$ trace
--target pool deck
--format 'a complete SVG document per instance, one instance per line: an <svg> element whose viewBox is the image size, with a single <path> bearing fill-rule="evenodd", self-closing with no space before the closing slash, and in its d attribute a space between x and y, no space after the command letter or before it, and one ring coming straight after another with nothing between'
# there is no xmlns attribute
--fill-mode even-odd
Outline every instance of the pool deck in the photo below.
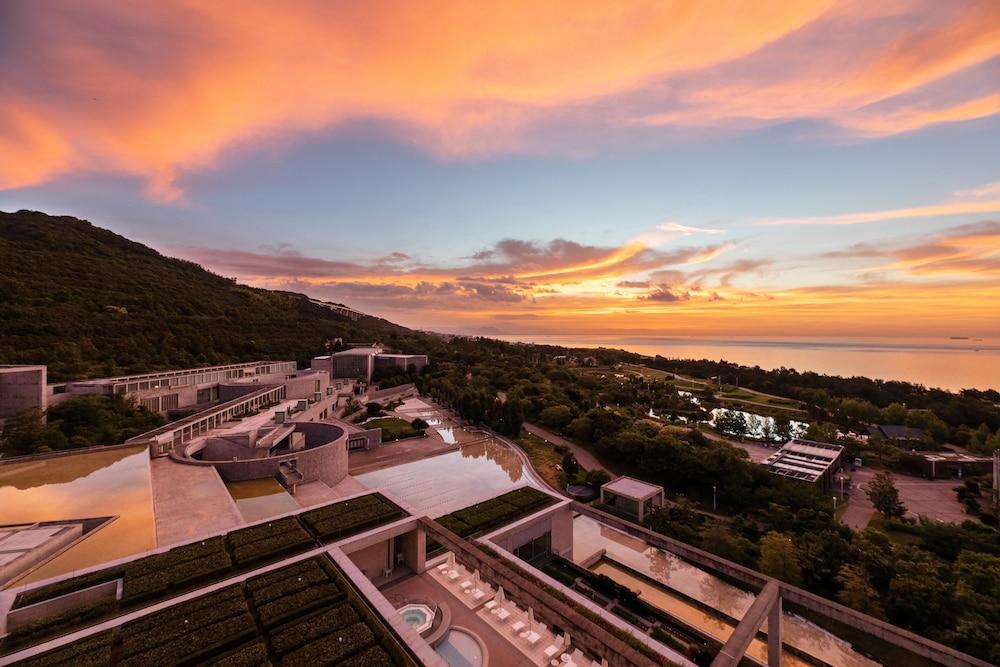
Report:
<svg viewBox="0 0 1000 667"><path fill-rule="evenodd" d="M306 508L331 502L367 491L369 488L349 475L332 487L321 481L316 481L298 485L296 492L293 497L301 507Z"/></svg>
<svg viewBox="0 0 1000 667"><path fill-rule="evenodd" d="M360 474L418 460L459 449L460 444L448 444L432 429L428 429L426 437L411 438L384 444L371 450L351 452L349 456L349 474Z"/></svg>
<svg viewBox="0 0 1000 667"><path fill-rule="evenodd" d="M446 604L452 613L452 627L459 627L470 631L479 637L487 647L489 665L499 667L530 667L549 664L544 658L543 651L549 644L542 640L532 652L534 658L526 654L527 647L522 647L514 642L525 643L513 634L509 637L503 634L496 621L489 622L483 618L491 616L487 612L469 607L466 601L437 581L429 571L423 574L409 577L381 590L386 596L397 595L405 597L420 597Z"/></svg>
<svg viewBox="0 0 1000 667"><path fill-rule="evenodd" d="M175 462L166 457L159 457L151 460L150 465L157 546L166 546L197 538L203 535L226 531L243 525L244 521L235 502L214 467L186 465Z"/></svg>

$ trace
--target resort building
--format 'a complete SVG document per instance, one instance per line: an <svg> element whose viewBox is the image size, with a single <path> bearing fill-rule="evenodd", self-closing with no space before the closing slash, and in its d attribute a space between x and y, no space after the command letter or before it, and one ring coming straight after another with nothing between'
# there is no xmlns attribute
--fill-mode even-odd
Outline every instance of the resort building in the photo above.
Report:
<svg viewBox="0 0 1000 667"><path fill-rule="evenodd" d="M842 468L843 446L801 439L792 439L761 463L772 473L811 483L815 483L825 490L833 486L834 474Z"/></svg>
<svg viewBox="0 0 1000 667"><path fill-rule="evenodd" d="M369 383L377 370L383 371L391 369L409 370L411 367L419 371L428 365L429 361L427 355L389 354L384 352L380 345L355 347L329 355L318 356L311 360L311 369L328 371L332 380L343 379L361 379Z"/></svg>
<svg viewBox="0 0 1000 667"><path fill-rule="evenodd" d="M260 383L279 382L296 373L296 363L292 361L258 361L228 365L194 368L135 375L84 380L52 384L48 388L48 401L52 405L78 395L111 395L116 394L134 397L139 404L154 412L166 412L171 410L211 404L220 400L220 385L231 382L255 381Z"/></svg>
<svg viewBox="0 0 1000 667"><path fill-rule="evenodd" d="M43 365L30 366L8 365L0 365L0 420L8 418L22 411L30 409L35 409L45 412L47 405L46 374L48 369Z"/></svg>
<svg viewBox="0 0 1000 667"><path fill-rule="evenodd" d="M631 477L623 476L604 484L600 490L600 503L616 512L628 516L640 523L653 511L664 504L664 487L652 484Z"/></svg>

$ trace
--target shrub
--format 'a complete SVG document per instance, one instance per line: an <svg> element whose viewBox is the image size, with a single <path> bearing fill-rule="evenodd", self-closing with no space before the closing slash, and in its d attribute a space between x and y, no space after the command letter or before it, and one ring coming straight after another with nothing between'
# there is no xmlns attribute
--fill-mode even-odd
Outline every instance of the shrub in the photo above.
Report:
<svg viewBox="0 0 1000 667"><path fill-rule="evenodd" d="M111 631L107 631L98 635L76 642L72 643L19 663L25 667L40 667L70 662L74 665L108 665L111 661L111 651L113 636Z"/></svg>
<svg viewBox="0 0 1000 667"><path fill-rule="evenodd" d="M317 606L321 603L327 603L344 600L344 594L334 583L328 583L313 586L257 607L257 611L261 621L266 626L276 626L291 614L298 614Z"/></svg>
<svg viewBox="0 0 1000 667"><path fill-rule="evenodd" d="M7 638L7 648L13 648L35 643L50 636L68 631L89 621L103 617L116 608L116 603L112 601L106 601L94 605L78 607L62 614L43 618L13 631Z"/></svg>
<svg viewBox="0 0 1000 667"><path fill-rule="evenodd" d="M298 530L302 530L300 525L294 517L287 517L279 520L242 529L229 533L227 539L231 547L235 548L270 537Z"/></svg>
<svg viewBox="0 0 1000 667"><path fill-rule="evenodd" d="M278 570L254 577L246 581L246 589L251 595L256 591L287 579L288 577L306 575L312 576L312 572L317 572L322 573L323 571L315 559L309 559L285 567Z"/></svg>
<svg viewBox="0 0 1000 667"><path fill-rule="evenodd" d="M296 622L286 629L271 634L270 643L278 655L283 655L297 648L340 629L353 625L359 621L359 616L349 603L345 603L321 612L310 618Z"/></svg>
<svg viewBox="0 0 1000 667"><path fill-rule="evenodd" d="M320 568L302 573L289 575L282 580L265 587L258 588L251 594L256 606L260 606L317 584L328 583L332 586L337 586L330 582L328 577Z"/></svg>
<svg viewBox="0 0 1000 667"><path fill-rule="evenodd" d="M286 660L292 664L327 664L337 662L350 655L359 651L374 642L374 636L370 628L363 623L358 623L309 644L287 655Z"/></svg>
<svg viewBox="0 0 1000 667"><path fill-rule="evenodd" d="M340 663L340 667L392 667L395 663L389 654L381 647L375 646L347 660Z"/></svg>
<svg viewBox="0 0 1000 667"><path fill-rule="evenodd" d="M302 550L314 544L310 535L300 526L296 525L295 529L290 531L241 545L233 548L233 557L239 567L243 567Z"/></svg>
<svg viewBox="0 0 1000 667"><path fill-rule="evenodd" d="M50 584L21 594L18 598L15 608L19 608L47 600L103 583L119 578L123 575L123 567L112 567Z"/></svg>
<svg viewBox="0 0 1000 667"><path fill-rule="evenodd" d="M225 656L208 663L220 667L260 667L269 664L267 650L261 643L255 643L248 646L243 647Z"/></svg>
<svg viewBox="0 0 1000 667"><path fill-rule="evenodd" d="M188 633L144 651L120 660L118 664L123 667L159 664L175 664L183 662L199 662L198 657L246 639L256 632L256 625L249 612L203 627L195 627ZM157 631L151 630L149 634L155 636Z"/></svg>

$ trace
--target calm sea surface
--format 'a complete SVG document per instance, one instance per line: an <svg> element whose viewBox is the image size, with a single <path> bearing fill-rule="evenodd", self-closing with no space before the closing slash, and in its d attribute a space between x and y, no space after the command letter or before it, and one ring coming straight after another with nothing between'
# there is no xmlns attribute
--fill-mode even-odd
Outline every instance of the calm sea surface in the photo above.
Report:
<svg viewBox="0 0 1000 667"><path fill-rule="evenodd" d="M547 335L520 334L494 336L503 340L583 347L602 347L619 348L646 355L659 354L667 358L724 360L750 366L758 365L767 369L783 367L842 376L862 376L890 380L902 380L956 391L963 388L1000 389L1000 339L863 339L711 338L677 338L671 337Z"/></svg>

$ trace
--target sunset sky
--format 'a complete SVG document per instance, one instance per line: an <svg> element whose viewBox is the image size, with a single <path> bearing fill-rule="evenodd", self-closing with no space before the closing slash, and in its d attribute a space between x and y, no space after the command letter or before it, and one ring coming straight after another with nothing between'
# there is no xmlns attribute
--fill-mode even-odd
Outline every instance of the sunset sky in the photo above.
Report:
<svg viewBox="0 0 1000 667"><path fill-rule="evenodd" d="M727 336L1000 336L1000 4L997 0L712 2L67 2L0 3L0 210L32 209L78 217L252 285L301 291L413 326L465 334L640 333Z"/></svg>

